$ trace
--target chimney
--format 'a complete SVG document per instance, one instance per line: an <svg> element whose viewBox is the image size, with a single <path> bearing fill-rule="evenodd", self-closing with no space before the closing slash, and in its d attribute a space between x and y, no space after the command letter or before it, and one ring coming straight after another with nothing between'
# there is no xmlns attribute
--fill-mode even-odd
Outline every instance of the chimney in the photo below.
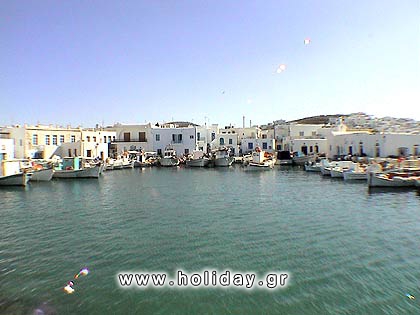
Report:
<svg viewBox="0 0 420 315"><path fill-rule="evenodd" d="M243 116L243 128L245 128L245 116Z"/></svg>
<svg viewBox="0 0 420 315"><path fill-rule="evenodd" d="M251 120L250 121L250 129L252 127Z"/></svg>

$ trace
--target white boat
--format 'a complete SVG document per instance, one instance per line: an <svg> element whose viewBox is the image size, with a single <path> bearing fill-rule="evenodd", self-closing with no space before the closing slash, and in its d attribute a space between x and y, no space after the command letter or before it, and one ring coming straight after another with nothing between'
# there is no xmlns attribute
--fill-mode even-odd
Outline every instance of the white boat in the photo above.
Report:
<svg viewBox="0 0 420 315"><path fill-rule="evenodd" d="M232 165L234 161L234 157L230 156L230 149L228 148L223 148L220 148L215 152L214 157L214 165L217 167L227 167Z"/></svg>
<svg viewBox="0 0 420 315"><path fill-rule="evenodd" d="M330 176L333 178L343 178L344 174L344 172L348 171L354 168L356 164L350 161L338 161L340 162L336 162L335 166L330 168Z"/></svg>
<svg viewBox="0 0 420 315"><path fill-rule="evenodd" d="M352 169L344 172L343 174L343 178L345 181L354 180L366 180L367 178L367 173L365 168L360 167L359 163L358 165L357 163L356 166Z"/></svg>
<svg viewBox="0 0 420 315"><path fill-rule="evenodd" d="M330 162L326 159L325 159L321 161L320 170L322 175L325 176L331 176L331 169L336 166L336 163L334 162Z"/></svg>
<svg viewBox="0 0 420 315"><path fill-rule="evenodd" d="M52 179L54 172L55 171L51 168L46 168L44 169L34 169L31 173L30 181L49 181Z"/></svg>
<svg viewBox="0 0 420 315"><path fill-rule="evenodd" d="M368 186L371 187L411 187L415 186L417 176L411 176L406 173L391 172L383 173L379 173L369 172L367 175Z"/></svg>
<svg viewBox="0 0 420 315"><path fill-rule="evenodd" d="M131 160L131 159L127 157L123 157L122 160L122 168L133 168L134 166L134 160Z"/></svg>
<svg viewBox="0 0 420 315"><path fill-rule="evenodd" d="M203 151L193 151L193 153L191 157L186 160L186 165L190 167L204 167L208 165L210 161L210 159L209 158L205 156Z"/></svg>
<svg viewBox="0 0 420 315"><path fill-rule="evenodd" d="M180 162L177 156L176 155L176 151L171 147L169 146L165 148L164 155L160 160L160 165L166 167L178 166Z"/></svg>
<svg viewBox="0 0 420 315"><path fill-rule="evenodd" d="M252 160L249 162L245 161L244 164L244 170L247 171L254 171L271 170L274 168L275 160L268 153L263 151L258 148L253 152L252 153Z"/></svg>
<svg viewBox="0 0 420 315"><path fill-rule="evenodd" d="M26 172L21 169L21 160L2 160L0 167L0 186L26 186L30 178L30 173Z"/></svg>
<svg viewBox="0 0 420 315"><path fill-rule="evenodd" d="M22 173L12 174L13 175L0 176L0 186L26 186L28 182L30 179L30 174L21 172Z"/></svg>
<svg viewBox="0 0 420 315"><path fill-rule="evenodd" d="M103 169L103 164L87 164L83 165L82 160L78 157L69 157L67 158L63 158L62 163L54 171L53 178L99 178L100 173Z"/></svg>
<svg viewBox="0 0 420 315"><path fill-rule="evenodd" d="M317 163L313 161L311 161L306 164L305 165L305 171L310 172L321 172L321 168L320 170L321 164L319 163Z"/></svg>

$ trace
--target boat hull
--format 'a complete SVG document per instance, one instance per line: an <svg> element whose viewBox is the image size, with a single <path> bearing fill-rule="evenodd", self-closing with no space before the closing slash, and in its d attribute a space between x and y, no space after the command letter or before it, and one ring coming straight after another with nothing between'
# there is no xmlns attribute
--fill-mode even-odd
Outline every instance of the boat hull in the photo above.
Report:
<svg viewBox="0 0 420 315"><path fill-rule="evenodd" d="M167 158L163 157L165 158L160 159L160 165L166 167L178 166L179 164L179 160L176 158L170 157L172 158Z"/></svg>
<svg viewBox="0 0 420 315"><path fill-rule="evenodd" d="M27 174L23 173L19 173L17 174L9 175L0 177L0 186L26 186L30 178L31 177Z"/></svg>
<svg viewBox="0 0 420 315"><path fill-rule="evenodd" d="M405 178L396 176L391 179L387 178L384 174L370 173L369 173L367 177L368 177L368 186L371 187L413 187L415 184L415 180L410 178Z"/></svg>
<svg viewBox="0 0 420 315"><path fill-rule="evenodd" d="M55 170L53 176L53 178L99 178L100 173L101 171L101 167L99 166L94 166L96 167L85 168L77 170Z"/></svg>
<svg viewBox="0 0 420 315"><path fill-rule="evenodd" d="M321 172L320 166L314 165L305 165L305 171L310 172Z"/></svg>
<svg viewBox="0 0 420 315"><path fill-rule="evenodd" d="M52 169L41 169L43 170L34 171L31 176L30 181L49 181L52 179L54 172L54 170Z"/></svg>
<svg viewBox="0 0 420 315"><path fill-rule="evenodd" d="M251 162L251 163L248 164L244 166L244 170L247 171L262 171L273 170L274 166L274 164L272 163L259 163L261 164Z"/></svg>
<svg viewBox="0 0 420 315"><path fill-rule="evenodd" d="M348 171L343 173L343 177L345 181L352 180L367 180L367 174L362 172L354 172Z"/></svg>
<svg viewBox="0 0 420 315"><path fill-rule="evenodd" d="M216 158L214 161L214 165L217 167L227 167L232 165L234 160L234 158L232 157L219 157L221 158Z"/></svg>
<svg viewBox="0 0 420 315"><path fill-rule="evenodd" d="M189 167L204 167L208 165L209 163L209 159L205 158L200 158L198 159L194 159L188 160L186 161L186 165Z"/></svg>
<svg viewBox="0 0 420 315"><path fill-rule="evenodd" d="M343 178L343 171L341 170L331 169L330 172L330 176L333 178Z"/></svg>
<svg viewBox="0 0 420 315"><path fill-rule="evenodd" d="M320 169L322 175L325 176L331 176L331 169L328 167L321 166Z"/></svg>

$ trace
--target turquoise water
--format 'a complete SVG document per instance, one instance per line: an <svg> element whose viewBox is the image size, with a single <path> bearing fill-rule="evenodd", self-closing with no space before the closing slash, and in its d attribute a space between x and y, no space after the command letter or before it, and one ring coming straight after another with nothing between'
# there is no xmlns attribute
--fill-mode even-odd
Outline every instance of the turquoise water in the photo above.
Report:
<svg viewBox="0 0 420 315"><path fill-rule="evenodd" d="M33 183L27 188L0 188L0 314L33 314L36 307L52 314L335 314L420 314L420 258L419 251L420 229L420 197L415 190L369 191L364 183L349 183L306 173L300 169L289 168L259 173L244 172L239 166L227 169L150 168L108 172L98 180L59 180L43 183ZM272 290L254 289L250 290L206 288L194 289L121 289L117 283L117 273L123 271L163 271L171 275L180 269L193 273L205 268L249 272L261 275L271 271L286 271L290 273L288 287ZM74 295L67 295L61 290L79 269L86 266L90 269L90 274L76 282ZM407 299L406 292L416 296L416 300Z"/></svg>

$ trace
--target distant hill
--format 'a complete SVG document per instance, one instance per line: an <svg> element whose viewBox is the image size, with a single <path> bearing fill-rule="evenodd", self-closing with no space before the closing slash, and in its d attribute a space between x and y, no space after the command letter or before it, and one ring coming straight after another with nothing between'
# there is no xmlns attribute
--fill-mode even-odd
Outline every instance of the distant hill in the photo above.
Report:
<svg viewBox="0 0 420 315"><path fill-rule="evenodd" d="M341 116L346 117L350 115L339 114L335 114L333 115L320 115L308 117L290 121L287 122L290 123L309 124L327 124L331 118L337 118Z"/></svg>

